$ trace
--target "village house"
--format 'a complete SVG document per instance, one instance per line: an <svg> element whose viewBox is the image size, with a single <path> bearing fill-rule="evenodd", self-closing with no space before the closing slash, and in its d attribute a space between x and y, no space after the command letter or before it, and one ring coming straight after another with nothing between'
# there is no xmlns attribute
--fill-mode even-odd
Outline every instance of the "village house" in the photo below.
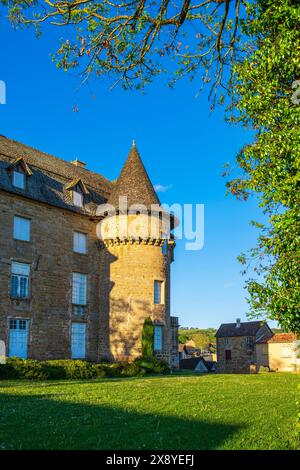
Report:
<svg viewBox="0 0 300 470"><path fill-rule="evenodd" d="M0 137L0 339L4 341L8 355L41 360L71 358L95 361L108 360L132 360L141 354L141 337L145 318L150 317L154 324L154 349L157 357L165 359L174 367L178 367L178 318L170 316L170 267L174 257L174 240L165 235L161 227L161 214L152 216L151 205L161 205L134 143L118 180L113 182L87 169L84 163L77 160L70 163L4 137ZM114 229L123 224L125 219L135 226L135 236L128 234L120 239ZM119 205L119 196L127 198L128 207L142 204L146 211L123 212ZM143 228L156 222L156 231L149 237ZM175 222L171 217L171 230ZM99 223L102 236L99 240ZM115 208L115 212L110 212L109 208Z"/></svg>
<svg viewBox="0 0 300 470"><path fill-rule="evenodd" d="M236 323L222 324L216 332L217 358L217 371L221 373L249 373L256 370L256 341L263 339L270 339L273 335L273 334L267 323L264 323L260 321L242 322L237 318Z"/></svg>
<svg viewBox="0 0 300 470"><path fill-rule="evenodd" d="M297 336L291 333L279 333L274 335L269 339L263 338L256 342L256 358L257 370L259 371L260 367L266 367L271 371L293 372L300 370L299 345L299 341L297 340Z"/></svg>
<svg viewBox="0 0 300 470"><path fill-rule="evenodd" d="M299 342L295 334L287 333L274 334L266 322L256 321L242 323L238 318L236 323L222 324L216 333L217 345L217 371L220 373L252 373L259 372L261 367L266 368L271 371L296 371L300 369L300 360L298 359L299 349Z"/></svg>

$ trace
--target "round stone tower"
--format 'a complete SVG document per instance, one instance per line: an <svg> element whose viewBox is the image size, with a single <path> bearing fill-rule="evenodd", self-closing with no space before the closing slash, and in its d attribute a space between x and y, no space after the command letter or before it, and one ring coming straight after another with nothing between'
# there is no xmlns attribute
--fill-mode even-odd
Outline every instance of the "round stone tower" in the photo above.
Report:
<svg viewBox="0 0 300 470"><path fill-rule="evenodd" d="M174 242L170 234L174 219L162 209L159 200L134 143L127 160L108 200L107 204L102 207L102 219L98 226L98 236L103 240L103 263L104 267L102 289L100 295L103 299L103 307L102 318L106 318L107 326L102 333L102 341L100 338L100 348L106 342L106 355L115 360L132 360L141 355L141 338L145 319L151 317L155 327L154 349L157 356L170 362L171 331L170 320L170 265L173 259Z"/></svg>

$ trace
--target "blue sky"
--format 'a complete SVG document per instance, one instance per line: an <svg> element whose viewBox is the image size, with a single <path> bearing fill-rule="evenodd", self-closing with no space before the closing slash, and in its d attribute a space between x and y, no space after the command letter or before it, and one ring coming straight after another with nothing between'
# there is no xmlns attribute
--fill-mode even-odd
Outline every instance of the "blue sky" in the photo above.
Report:
<svg viewBox="0 0 300 470"><path fill-rule="evenodd" d="M51 60L50 53L55 51L57 32L47 30L39 40L35 39L33 31L29 30L15 32L1 16L0 80L7 82L7 105L0 105L0 133L69 161L76 158L85 161L89 169L98 172L111 179L117 178L134 139L153 183L169 187L167 191L159 194L161 201L169 204L200 203L205 205L205 247L199 251L185 251L183 241L178 241L172 272L172 315L179 315L181 326L216 327L222 322L232 322L238 317L246 320L247 305L244 284L245 278L240 274L241 268L236 259L237 255L254 245L257 233L249 224L250 219L262 218L254 199L244 203L225 195L225 182L221 175L224 163L233 162L238 151L244 143L251 140L251 135L240 129L225 124L222 109L210 112L207 97L204 93L196 98L197 84L187 80L177 85L175 91L170 91L165 84L165 79L159 79L147 89L145 95L135 92L125 92L120 87L110 91L108 82L93 82L90 88L81 85L79 78L56 69ZM74 106L78 108L78 112L74 112Z"/></svg>

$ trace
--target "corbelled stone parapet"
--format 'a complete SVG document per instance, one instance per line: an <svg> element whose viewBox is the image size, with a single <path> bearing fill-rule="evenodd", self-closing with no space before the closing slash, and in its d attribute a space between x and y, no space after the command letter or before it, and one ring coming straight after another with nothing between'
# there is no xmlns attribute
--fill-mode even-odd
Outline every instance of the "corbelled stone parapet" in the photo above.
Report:
<svg viewBox="0 0 300 470"><path fill-rule="evenodd" d="M123 238L115 237L117 238L103 240L103 243L106 247L123 245L143 245L158 246L162 247L167 239L147 238ZM171 248L175 248L176 244L174 240L168 240L168 244Z"/></svg>

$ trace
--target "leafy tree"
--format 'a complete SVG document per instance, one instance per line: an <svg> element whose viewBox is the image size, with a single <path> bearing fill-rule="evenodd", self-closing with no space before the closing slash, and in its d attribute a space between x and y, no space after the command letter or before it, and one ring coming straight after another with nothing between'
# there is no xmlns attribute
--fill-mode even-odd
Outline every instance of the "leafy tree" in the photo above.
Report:
<svg viewBox="0 0 300 470"><path fill-rule="evenodd" d="M196 348L201 349L206 349L209 347L210 343L209 337L203 333L199 332L195 334L194 334L192 338L195 343Z"/></svg>
<svg viewBox="0 0 300 470"><path fill-rule="evenodd" d="M241 255L239 259L246 267L254 264L255 277L248 280L249 301L252 315L266 314L268 318L276 320L286 330L300 333L300 167L300 100L292 96L295 81L300 78L300 30L299 26L300 14L300 3L295 0L260 0L250 9L248 22L243 23L243 33L252 40L253 50L243 61L234 65L232 79L232 94L235 116L231 116L230 120L255 130L253 143L244 147L237 157L239 174L228 183L229 190L239 198L246 199L252 193L256 194L267 218L267 223L252 222L260 231L257 246L246 255Z"/></svg>
<svg viewBox="0 0 300 470"><path fill-rule="evenodd" d="M180 344L184 344L186 343L188 339L190 339L189 337L185 335L179 334L178 339L178 340Z"/></svg>
<svg viewBox="0 0 300 470"><path fill-rule="evenodd" d="M65 70L80 67L85 80L92 75L99 77L107 76L127 88L141 88L162 72L169 71L171 85L183 76L198 77L200 90L204 83L210 83L213 100L223 102L229 97L228 120L254 130L253 142L242 149L237 157L238 174L228 184L228 189L236 196L245 200L252 194L257 195L267 218L267 223L252 222L260 231L257 246L246 255L241 255L239 259L246 267L254 261L256 276L247 282L252 315L265 315L278 321L284 329L300 333L300 287L299 252L300 222L299 218L300 116L300 89L295 89L300 79L300 61L299 57L300 39L300 0L205 0L195 3L190 0L159 0L155 1L135 0L125 2L77 0L57 1L20 0L16 1L0 0L8 10L13 26L35 25L39 35L43 24L48 22L64 31L64 39L54 56L57 66ZM215 95L218 87L225 90L225 94Z"/></svg>
<svg viewBox="0 0 300 470"><path fill-rule="evenodd" d="M34 0L0 0L0 4L7 7L10 20L15 27L32 25L36 26L37 34L41 34L43 25L49 23L60 28L64 38L53 58L59 67L65 70L80 67L83 78L107 76L114 80L114 85L121 82L125 88L141 88L159 74L166 71L170 57L176 64L170 84L185 75L189 75L193 78L199 68L203 69L202 83L209 82L213 76L213 86L222 83L223 70L235 59L241 49L235 47L238 42L238 31L239 19L246 11L247 0L202 0L197 3L190 0L139 0L125 1L63 0L44 1Z"/></svg>

